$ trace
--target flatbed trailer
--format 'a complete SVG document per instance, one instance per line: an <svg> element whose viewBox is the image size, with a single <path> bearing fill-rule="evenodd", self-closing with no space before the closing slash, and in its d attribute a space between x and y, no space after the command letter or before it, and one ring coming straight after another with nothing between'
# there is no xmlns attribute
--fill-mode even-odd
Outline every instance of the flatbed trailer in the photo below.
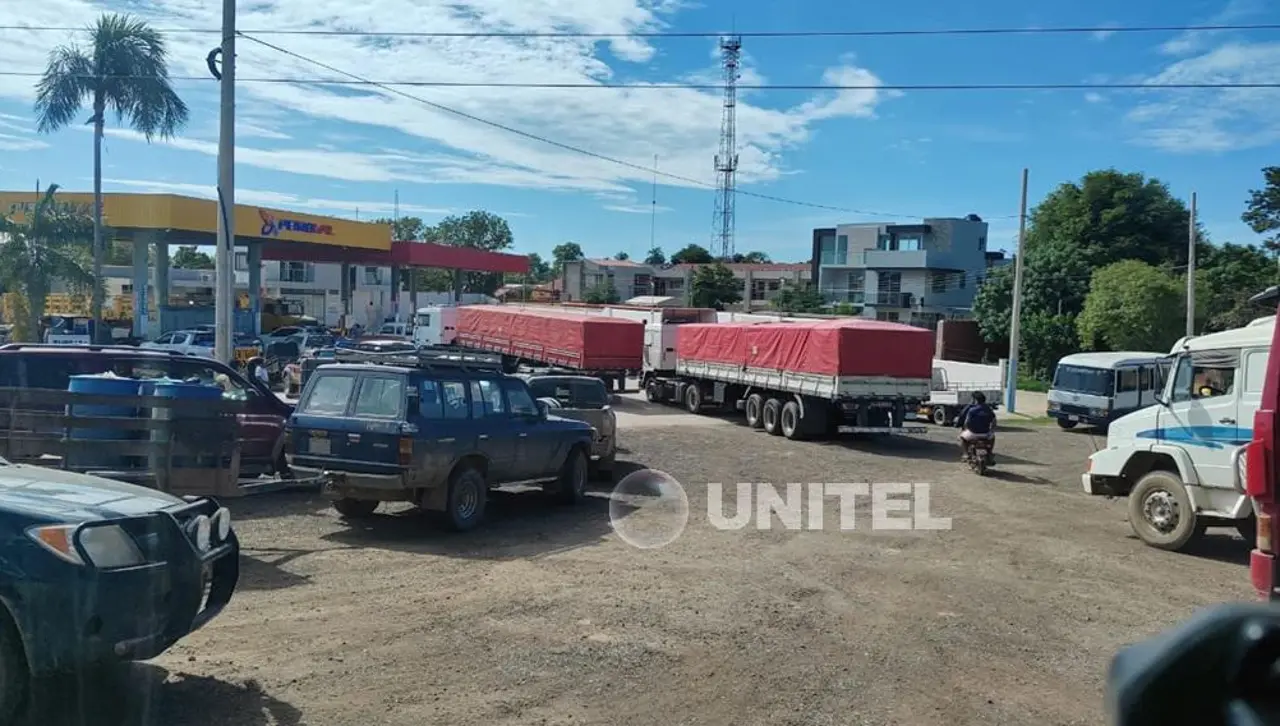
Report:
<svg viewBox="0 0 1280 726"><path fill-rule="evenodd" d="M646 371L642 382L648 401L678 403L691 413L703 413L717 408L744 411L747 425L795 440L843 433L868 434L919 434L928 430L917 422L919 406L930 395L929 367L933 350L926 331L875 321L826 321L819 323L684 325L677 330L677 356L672 370ZM876 343L896 345L895 351L856 352L849 338L876 336Z"/></svg>

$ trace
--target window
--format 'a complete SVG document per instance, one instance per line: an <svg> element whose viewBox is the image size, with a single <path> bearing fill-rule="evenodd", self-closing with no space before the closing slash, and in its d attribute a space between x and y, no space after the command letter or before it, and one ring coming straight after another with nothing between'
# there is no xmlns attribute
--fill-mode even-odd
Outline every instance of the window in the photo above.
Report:
<svg viewBox="0 0 1280 726"><path fill-rule="evenodd" d="M315 382L305 400L299 407L300 413L309 414L336 416L345 413L347 402L355 385L355 377L351 375L322 375Z"/></svg>
<svg viewBox="0 0 1280 726"><path fill-rule="evenodd" d="M302 283L314 281L314 264L305 262L282 262L279 263L279 280L282 282L298 282Z"/></svg>
<svg viewBox="0 0 1280 726"><path fill-rule="evenodd" d="M443 419L467 419L469 416L466 384L460 381L445 381L440 383L443 406Z"/></svg>
<svg viewBox="0 0 1280 726"><path fill-rule="evenodd" d="M235 270L242 271L246 271L249 269L247 252L236 252L234 263Z"/></svg>
<svg viewBox="0 0 1280 726"><path fill-rule="evenodd" d="M1142 366L1139 370L1139 390L1146 391L1154 390L1153 385L1153 366Z"/></svg>
<svg viewBox="0 0 1280 726"><path fill-rule="evenodd" d="M1234 391L1238 353L1234 351L1211 351L1200 355L1184 356L1178 361L1172 394L1174 401L1196 400L1231 395Z"/></svg>
<svg viewBox="0 0 1280 726"><path fill-rule="evenodd" d="M878 276L880 292L901 292L901 273L897 272L881 272Z"/></svg>
<svg viewBox="0 0 1280 726"><path fill-rule="evenodd" d="M361 382L352 415L363 417L384 418L399 418L404 394L403 378L395 377L368 377Z"/></svg>
<svg viewBox="0 0 1280 726"><path fill-rule="evenodd" d="M195 346L204 347L215 347L215 338L214 334L199 333L194 336L191 344Z"/></svg>
<svg viewBox="0 0 1280 726"><path fill-rule="evenodd" d="M364 268L364 285L381 285L381 268L368 266Z"/></svg>
<svg viewBox="0 0 1280 726"><path fill-rule="evenodd" d="M597 379L555 378L536 378L529 382L529 390L534 398L553 398L565 408L578 409L602 409L610 403L609 395L603 383Z"/></svg>
<svg viewBox="0 0 1280 726"><path fill-rule="evenodd" d="M945 293L947 290L947 273L930 273L930 289L932 293Z"/></svg>
<svg viewBox="0 0 1280 726"><path fill-rule="evenodd" d="M1135 392L1139 390L1139 377L1137 368L1124 368L1117 371L1117 379L1116 393Z"/></svg>
<svg viewBox="0 0 1280 726"><path fill-rule="evenodd" d="M1246 367L1245 393L1261 394L1266 374L1268 351L1264 350L1255 350L1247 354L1246 361Z"/></svg>
<svg viewBox="0 0 1280 726"><path fill-rule="evenodd" d="M512 414L521 416L536 415L538 410L527 388L519 381L512 379L507 379L502 382L502 386L506 392Z"/></svg>
<svg viewBox="0 0 1280 726"><path fill-rule="evenodd" d="M1114 373L1108 370L1066 365L1060 365L1057 369L1052 387L1057 390L1109 397L1114 389Z"/></svg>
<svg viewBox="0 0 1280 726"><path fill-rule="evenodd" d="M501 390L495 381L489 380L473 380L471 384L471 397L472 417L477 419L487 417L502 416L505 412Z"/></svg>
<svg viewBox="0 0 1280 726"><path fill-rule="evenodd" d="M922 239L917 236L898 238L896 244L893 248L900 251L917 251L923 249Z"/></svg>
<svg viewBox="0 0 1280 726"><path fill-rule="evenodd" d="M987 241L985 236L978 237L978 247L980 251L986 251L986 243Z"/></svg>
<svg viewBox="0 0 1280 726"><path fill-rule="evenodd" d="M848 235L838 235L835 248L835 259L834 264L842 265L847 264L848 258Z"/></svg>
<svg viewBox="0 0 1280 726"><path fill-rule="evenodd" d="M443 415L440 386L435 380L422 380L419 384L419 401L418 405L419 415L427 419L442 419Z"/></svg>

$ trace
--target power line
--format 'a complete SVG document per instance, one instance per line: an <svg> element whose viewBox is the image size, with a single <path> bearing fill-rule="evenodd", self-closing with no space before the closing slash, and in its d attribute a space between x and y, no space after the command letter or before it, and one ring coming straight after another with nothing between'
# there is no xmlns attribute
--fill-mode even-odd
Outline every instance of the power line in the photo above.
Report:
<svg viewBox="0 0 1280 726"><path fill-rule="evenodd" d="M283 54L391 93L417 102L438 110L535 141L585 156L642 172L647 176L654 174L697 186L713 189L718 188L714 184L630 162L551 139L471 114L421 97L379 82L373 81L244 33L237 33L240 37ZM735 193L776 202L859 215L917 219L922 215L895 214L842 207L795 200L761 193L737 189Z"/></svg>
<svg viewBox="0 0 1280 726"><path fill-rule="evenodd" d="M1280 82L1217 82L1213 83L1016 83L892 84L737 84L737 90L786 91L840 91L863 90L894 91L1027 91L1050 90L1172 90L1251 89L1280 89ZM372 86L389 90L393 87L460 88L494 88L588 90L623 89L634 90L724 90L724 84L676 83L588 83L453 81L341 79L270 77L237 78L237 83L338 85L343 86ZM85 74L75 77L127 80L153 77L111 74L100 76ZM44 73L33 71L0 71L0 76L39 78ZM216 79L206 76L170 76L170 80L217 83Z"/></svg>
<svg viewBox="0 0 1280 726"><path fill-rule="evenodd" d="M1280 23L1261 24L1102 26L1024 27L832 30L770 31L641 31L620 33L493 31L372 31L348 29L254 29L241 32L257 35L331 36L431 38L569 38L598 39L635 38L712 38L731 34L746 38L891 37L1086 34L1251 31L1280 31ZM19 25L0 25L0 30L50 32L79 32L87 29L81 27ZM221 30L213 28L162 28L159 32L173 34L219 34Z"/></svg>

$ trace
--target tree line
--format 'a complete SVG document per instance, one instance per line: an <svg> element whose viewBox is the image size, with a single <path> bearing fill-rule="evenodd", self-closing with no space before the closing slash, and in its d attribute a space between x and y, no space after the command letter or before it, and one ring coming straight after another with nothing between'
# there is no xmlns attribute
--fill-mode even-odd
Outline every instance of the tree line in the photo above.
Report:
<svg viewBox="0 0 1280 726"><path fill-rule="evenodd" d="M1078 351L1167 350L1185 333L1186 288L1191 234L1189 209L1158 179L1110 169L1087 173L1080 181L1061 184L1030 212L1025 240L1019 358L1028 376L1046 379L1062 356ZM1242 218L1258 234L1270 234L1261 247L1229 242L1213 243L1198 222L1195 232L1195 332L1200 334L1238 327L1265 313L1249 303L1249 297L1280 281L1280 167L1263 168L1264 187L1250 192ZM993 269L979 287L972 312L988 343L1009 342L1014 270L1013 264Z"/></svg>

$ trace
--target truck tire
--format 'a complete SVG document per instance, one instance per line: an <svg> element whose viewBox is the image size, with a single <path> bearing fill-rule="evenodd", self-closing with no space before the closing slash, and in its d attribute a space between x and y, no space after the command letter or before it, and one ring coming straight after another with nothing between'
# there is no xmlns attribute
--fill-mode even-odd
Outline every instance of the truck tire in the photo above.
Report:
<svg viewBox="0 0 1280 726"><path fill-rule="evenodd" d="M769 398L764 404L761 417L763 430L771 435L782 435L780 424L781 414L783 406L781 401L776 398Z"/></svg>
<svg viewBox="0 0 1280 726"><path fill-rule="evenodd" d="M784 437L791 440L800 440L806 438L806 431L802 421L800 405L793 400L785 403L781 409L779 419L779 430Z"/></svg>
<svg viewBox="0 0 1280 726"><path fill-rule="evenodd" d="M662 392L660 384L656 381L652 380L646 384L644 389L645 391L646 400L651 403L658 403L662 402Z"/></svg>
<svg viewBox="0 0 1280 726"><path fill-rule="evenodd" d="M561 469L560 475L556 481L546 485L544 491L552 496L557 503L569 505L580 503L586 496L587 481L589 477L589 460L583 449L575 446L569 453Z"/></svg>
<svg viewBox="0 0 1280 726"><path fill-rule="evenodd" d="M1056 419L1058 427L1064 430L1069 430L1074 428L1077 426L1077 422L1072 421L1062 418Z"/></svg>
<svg viewBox="0 0 1280 726"><path fill-rule="evenodd" d="M15 722L26 705L30 681L28 665L20 636L8 612L3 605L0 605L0 723L7 724Z"/></svg>
<svg viewBox="0 0 1280 726"><path fill-rule="evenodd" d="M762 427L762 414L765 401L763 395L756 393L752 393L745 399L744 408L747 426L753 429L758 429Z"/></svg>
<svg viewBox="0 0 1280 726"><path fill-rule="evenodd" d="M1182 549L1203 532L1203 528L1198 526L1197 518L1184 486L1176 473L1162 470L1154 470L1141 477L1129 494L1127 505L1129 521L1135 533L1145 544L1162 550L1177 551Z"/></svg>
<svg viewBox="0 0 1280 726"><path fill-rule="evenodd" d="M684 403L686 408L690 413L697 414L702 413L703 404L701 388L696 384L691 384L686 387L684 394Z"/></svg>
<svg viewBox="0 0 1280 726"><path fill-rule="evenodd" d="M379 502L375 500L363 500L351 498L342 498L334 501L333 504L334 509L345 518L356 519L367 517L373 514L379 505Z"/></svg>
<svg viewBox="0 0 1280 726"><path fill-rule="evenodd" d="M935 406L932 411L932 419L935 424L939 426L947 426L951 421L951 417L949 412L945 406Z"/></svg>
<svg viewBox="0 0 1280 726"><path fill-rule="evenodd" d="M451 530L460 532L472 530L483 520L487 502L487 482L484 475L480 470L469 464L463 464L456 469L450 477L445 509L442 513L445 525Z"/></svg>

